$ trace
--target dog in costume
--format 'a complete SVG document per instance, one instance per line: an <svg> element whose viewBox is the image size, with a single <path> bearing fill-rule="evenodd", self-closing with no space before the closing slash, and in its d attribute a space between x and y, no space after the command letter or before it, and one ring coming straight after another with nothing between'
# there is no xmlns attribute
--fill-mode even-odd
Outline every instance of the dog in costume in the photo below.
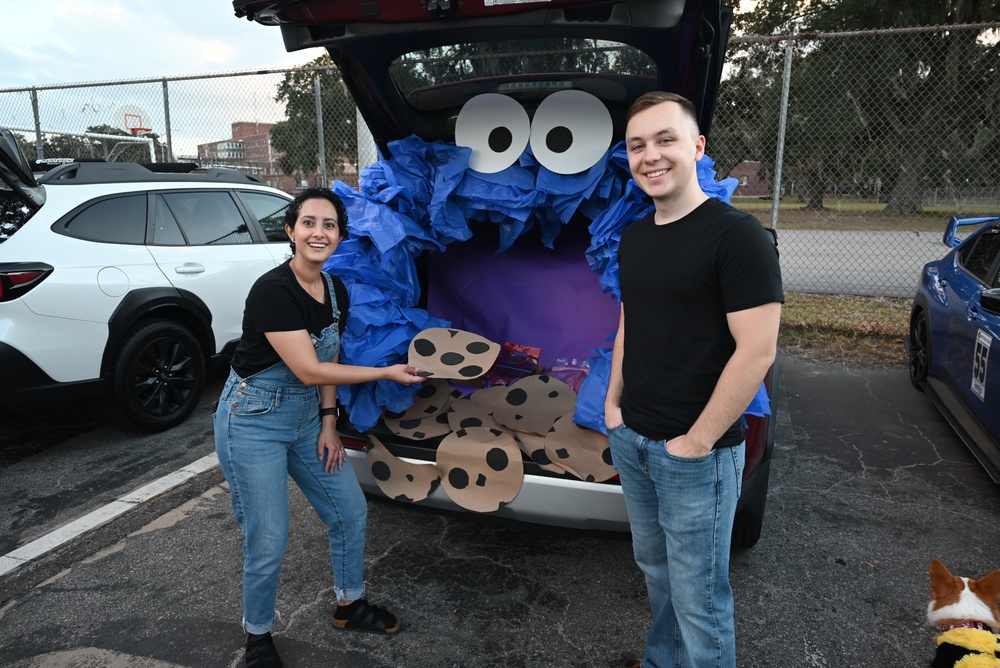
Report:
<svg viewBox="0 0 1000 668"><path fill-rule="evenodd" d="M931 668L1000 668L1000 611L997 604L1000 599L1000 569L976 580L953 575L939 559L931 559L929 570L932 593L927 614L929 622L939 628L940 632L935 638L937 649Z"/></svg>

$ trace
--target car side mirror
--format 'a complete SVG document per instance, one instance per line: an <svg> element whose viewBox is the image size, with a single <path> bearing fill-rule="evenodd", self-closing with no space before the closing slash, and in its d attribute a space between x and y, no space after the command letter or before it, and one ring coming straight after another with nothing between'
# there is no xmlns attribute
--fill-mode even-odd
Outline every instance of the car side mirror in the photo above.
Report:
<svg viewBox="0 0 1000 668"><path fill-rule="evenodd" d="M980 303L983 310L995 315L1000 315L1000 288L993 288L985 290L980 293Z"/></svg>

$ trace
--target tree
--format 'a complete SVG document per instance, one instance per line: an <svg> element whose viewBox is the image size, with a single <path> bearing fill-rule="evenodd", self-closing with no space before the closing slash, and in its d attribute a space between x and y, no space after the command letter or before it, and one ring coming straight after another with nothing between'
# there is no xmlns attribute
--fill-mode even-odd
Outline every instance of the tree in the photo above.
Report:
<svg viewBox="0 0 1000 668"><path fill-rule="evenodd" d="M927 0L917 3L906 0L761 0L753 12L736 15L736 27L746 33L771 35L792 32L832 32L942 25L940 30L870 34L848 39L835 37L798 43L796 72L800 74L791 89L786 161L803 167L810 176L809 204L821 206L822 194L831 183L845 182L861 187L876 182L890 186L885 213L920 213L925 188L955 179L937 166L972 156L984 158L984 147L997 143L997 128L990 112L1000 101L1000 84L996 75L1000 54L996 39L984 39L986 28L946 28L955 25L1000 20L1000 3L996 0ZM770 77L780 76L775 57L771 62ZM978 165L981 172L997 173L995 165Z"/></svg>
<svg viewBox="0 0 1000 668"><path fill-rule="evenodd" d="M276 151L283 153L279 161L282 171L301 179L315 175L319 169L317 121L314 80L318 78L320 83L323 118L325 157L329 176L335 178L347 172L347 163L357 163L357 133L355 105L347 93L338 70L332 63L328 55L324 55L285 75L277 90L276 100L285 103L285 120L278 122L271 131L271 140Z"/></svg>
<svg viewBox="0 0 1000 668"><path fill-rule="evenodd" d="M727 59L727 74L719 89L707 151L714 161L717 174L724 175L742 161L763 162L762 157L773 155L778 131L779 110L781 97L781 76L763 75L781 63L772 64L773 47L770 43L755 42L730 49Z"/></svg>

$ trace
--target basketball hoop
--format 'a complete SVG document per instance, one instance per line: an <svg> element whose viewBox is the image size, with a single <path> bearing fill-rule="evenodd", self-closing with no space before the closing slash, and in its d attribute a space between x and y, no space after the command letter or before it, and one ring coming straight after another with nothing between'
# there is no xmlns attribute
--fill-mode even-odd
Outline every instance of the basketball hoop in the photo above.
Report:
<svg viewBox="0 0 1000 668"><path fill-rule="evenodd" d="M124 124L125 130L129 132L134 136L138 136L150 132L151 128L143 127L143 120L141 114L131 113L124 113Z"/></svg>

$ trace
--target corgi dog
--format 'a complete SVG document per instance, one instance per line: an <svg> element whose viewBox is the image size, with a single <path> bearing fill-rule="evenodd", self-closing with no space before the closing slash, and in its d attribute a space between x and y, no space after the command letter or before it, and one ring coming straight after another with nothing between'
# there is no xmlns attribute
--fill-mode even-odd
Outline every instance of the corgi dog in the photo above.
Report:
<svg viewBox="0 0 1000 668"><path fill-rule="evenodd" d="M930 581L932 590L931 599L927 609L927 620L941 631L935 638L937 649L931 668L1000 668L1000 611L997 604L1000 599L1000 569L977 580L952 575L939 559L932 559L929 568Z"/></svg>

